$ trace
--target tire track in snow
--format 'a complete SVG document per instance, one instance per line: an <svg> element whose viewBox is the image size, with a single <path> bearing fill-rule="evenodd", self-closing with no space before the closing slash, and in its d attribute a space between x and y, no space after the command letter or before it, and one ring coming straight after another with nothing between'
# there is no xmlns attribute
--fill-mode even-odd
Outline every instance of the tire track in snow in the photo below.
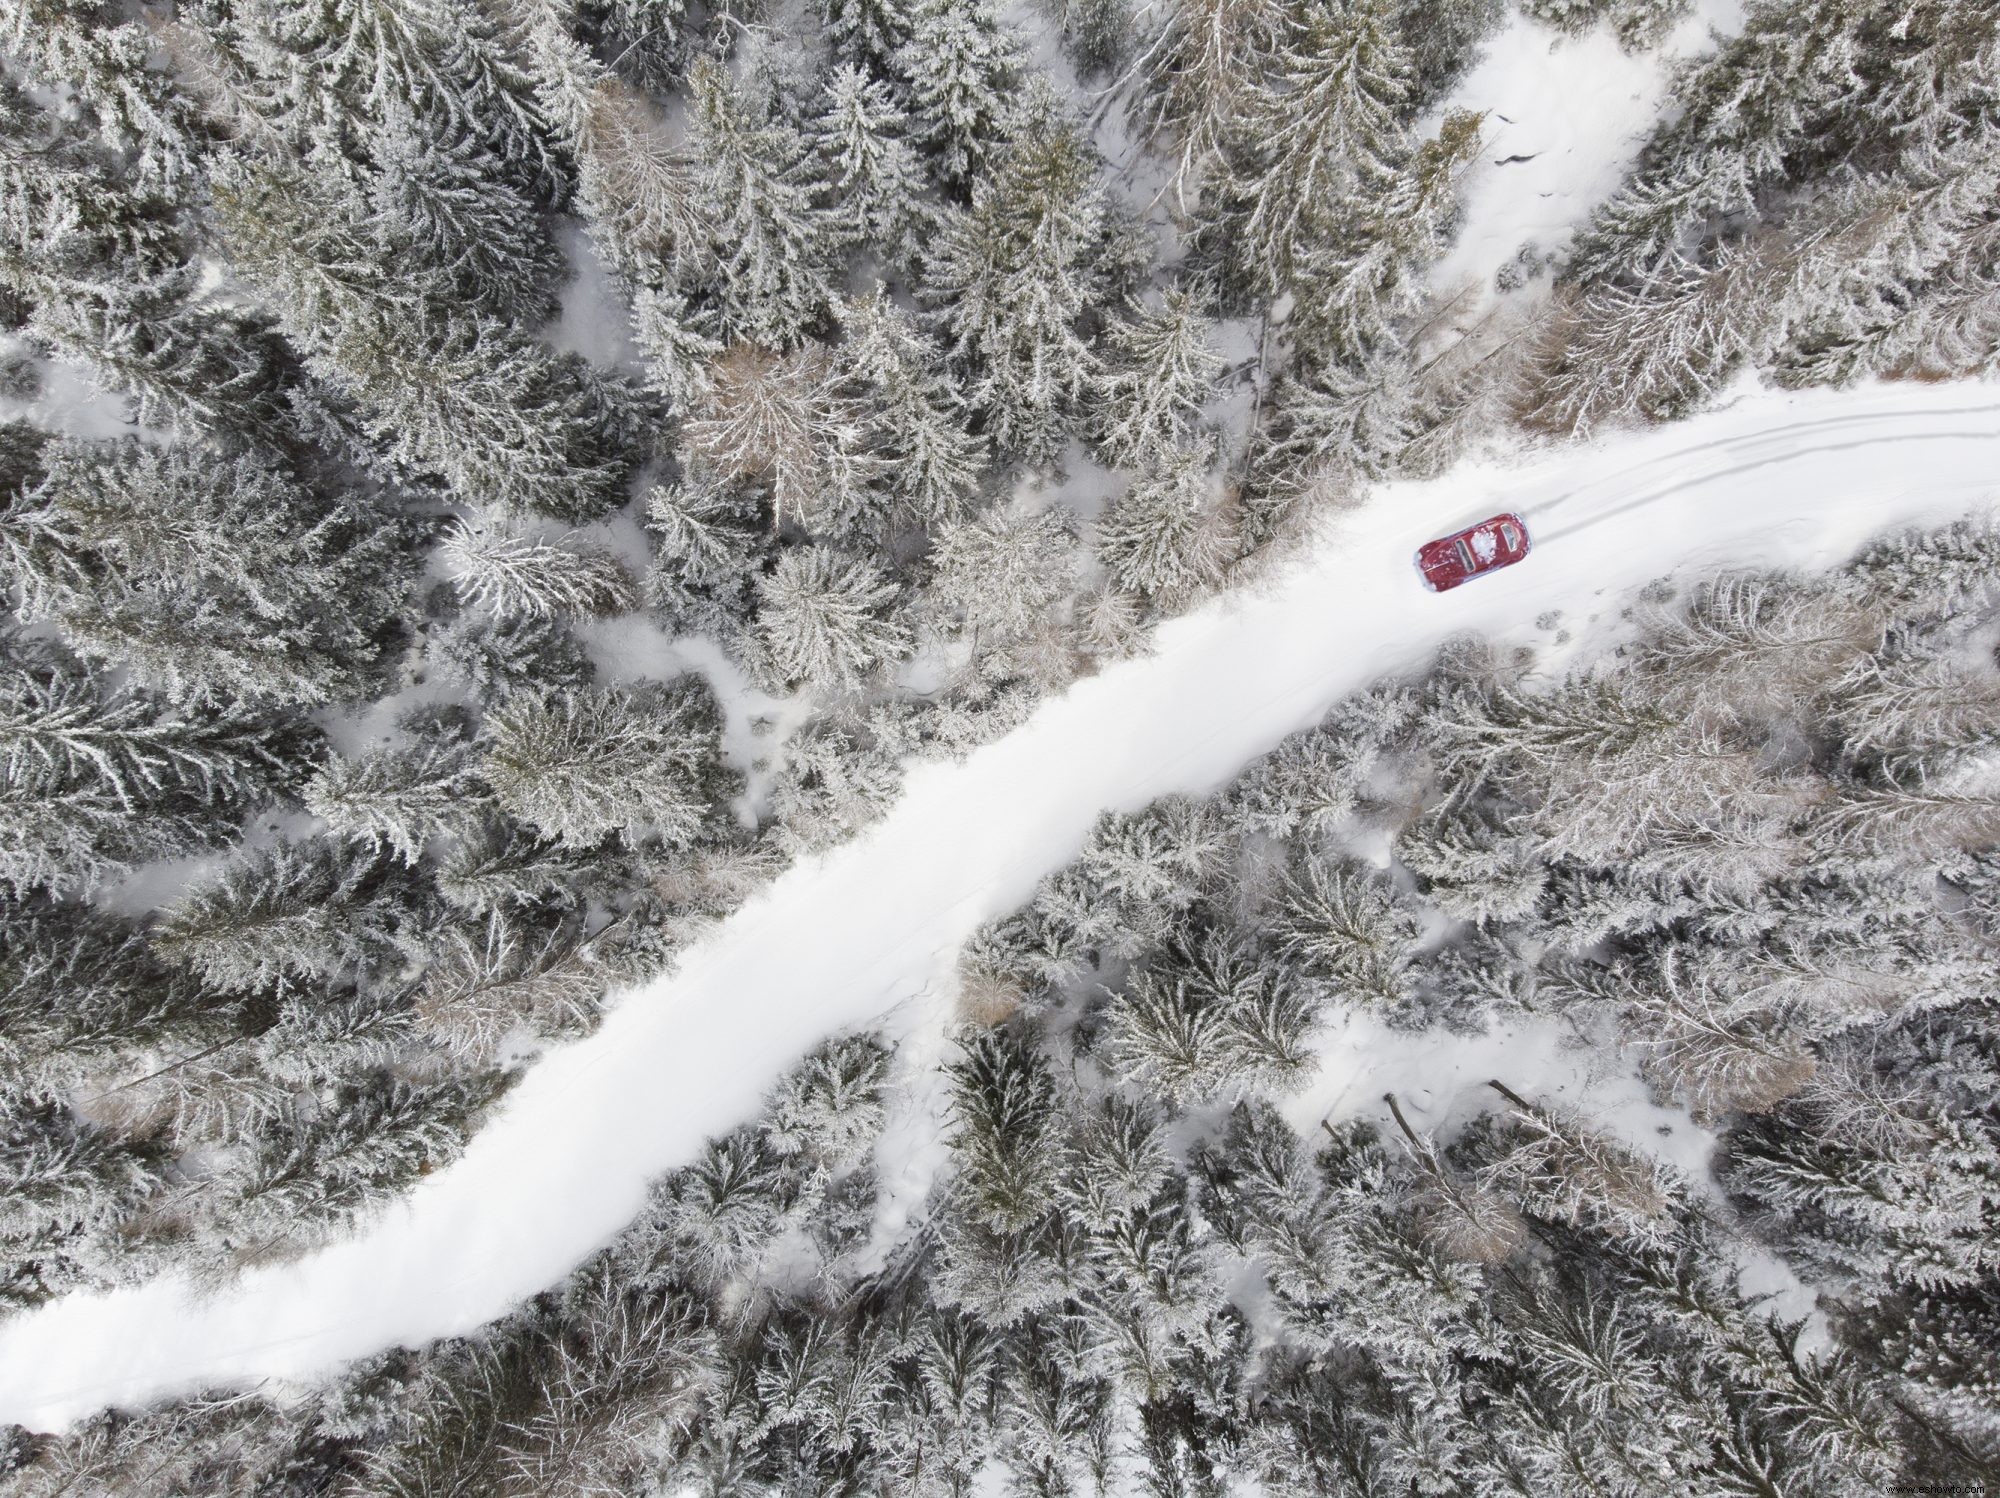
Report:
<svg viewBox="0 0 2000 1498"><path fill-rule="evenodd" d="M75 1294L0 1325L0 1420L48 1428L108 1403L140 1401L205 1385L306 1377L386 1346L468 1331L559 1278L633 1217L653 1176L690 1157L705 1137L754 1114L768 1083L826 1032L885 1020L900 1033L936 1036L954 996L953 957L971 929L1021 903L1039 875L1072 858L1100 809L1132 809L1168 792L1203 793L1366 681L1421 660L1452 633L1517 629L1540 612L1643 583L1679 564L1831 563L1878 529L1963 512L1965 495L2000 487L1992 462L2000 405L1967 405L1964 389L1929 386L1753 396L1724 411L1511 467L1471 464L1431 483L1386 486L1325 546L1270 580L1161 627L1155 655L1117 665L1043 705L1024 727L955 764L918 765L890 814L855 840L793 868L683 957L679 969L616 1005L593 1036L550 1053L525 1076L457 1163L428 1178L352 1236L291 1264L258 1269L204 1296L176 1277L105 1294ZM1545 515L1574 501L1613 506L1548 535L1527 562L1444 596L1427 593L1407 565L1415 544L1479 505ZM1805 434L1879 432L1878 440L1799 444ZM1586 530L1591 544L1548 544ZM1650 474L1643 496L1615 504ZM1684 471L1715 452L1731 460Z"/></svg>

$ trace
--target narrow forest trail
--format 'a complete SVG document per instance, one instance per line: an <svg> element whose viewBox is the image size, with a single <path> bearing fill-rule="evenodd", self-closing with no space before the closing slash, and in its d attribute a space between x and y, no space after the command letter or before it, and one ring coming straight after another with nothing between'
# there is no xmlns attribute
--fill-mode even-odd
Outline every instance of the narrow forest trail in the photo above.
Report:
<svg viewBox="0 0 2000 1498"><path fill-rule="evenodd" d="M2000 491L2000 385L1928 386L1756 395L1689 422L1522 463L1463 466L1438 482L1384 487L1318 551L1254 591L1221 600L1161 630L1156 653L1081 683L1010 736L959 763L920 766L891 814L862 838L788 873L690 952L676 973L624 999L597 1034L537 1064L463 1156L349 1240L203 1296L172 1278L113 1294L72 1296L0 1326L0 1419L46 1428L97 1408L206 1386L310 1374L385 1346L469 1330L561 1276L637 1213L650 1178L689 1157L703 1138L753 1114L778 1072L831 1030L880 1023L935 1034L952 1001L954 954L973 928L1023 901L1043 874L1071 858L1101 809L1133 809L1167 792L1206 792L1348 692L1469 630L1523 636L1550 609L1580 623L1648 579L1684 566L1831 563L1877 530L1989 508ZM1538 544L1525 564L1442 597L1423 592L1410 561L1419 541L1504 508L1525 514Z"/></svg>

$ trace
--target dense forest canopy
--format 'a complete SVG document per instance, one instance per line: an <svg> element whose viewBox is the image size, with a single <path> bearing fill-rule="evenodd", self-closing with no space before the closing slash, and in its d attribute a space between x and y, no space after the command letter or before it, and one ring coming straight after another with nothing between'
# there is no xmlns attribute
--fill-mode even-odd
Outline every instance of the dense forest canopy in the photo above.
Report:
<svg viewBox="0 0 2000 1498"><path fill-rule="evenodd" d="M1507 297L1438 282L1486 122L1453 91L1502 24L1608 32L1643 53L1689 22L1678 1L1450 0L0 0L0 1308L179 1268L214 1276L305 1250L451 1159L519 1070L778 873L878 815L914 756L965 754L1180 611L1283 558L1375 480L1437 475L1475 444L1559 440L1691 412L1745 372L1786 385L1990 375L2000 357L2000 11L1976 0L1749 0L1737 31L1685 62L1632 174L1564 247L1509 267ZM1551 686L1472 646L1287 744L1223 797L1106 821L1085 856L970 954L951 1181L886 1268L863 1255L886 1056L869 1037L834 1038L580 1277L477 1340L392 1354L295 1404L199 1401L11 1448L19 1491L718 1492L963 1491L996 1459L1023 1492L1118 1480L1195 1494L1251 1476L1333 1492L1872 1492L1893 1474L1987 1482L1993 1457L1991 962L1992 537L1963 528L1884 544L1836 577L1714 580L1662 610L1617 662ZM1276 1106L1348 1010L1408 1029L1548 1018L1642 1061L1648 1084L1719 1140L1715 1180L1691 1180L1499 1077L1489 1118L1450 1138L1351 1123L1305 1138ZM1728 1267L1752 1251L1787 1262L1824 1309L1775 1337ZM712 646L706 671L632 670L618 627ZM620 333L574 352L598 287Z"/></svg>
<svg viewBox="0 0 2000 1498"><path fill-rule="evenodd" d="M1080 857L966 951L959 1046L944 1066L950 1155L913 1230L882 1236L875 1146L889 1108L890 1049L868 1034L828 1040L775 1089L764 1112L659 1182L642 1217L560 1286L475 1336L374 1356L304 1397L195 1399L15 1444L15 1492L695 1493L1144 1493L1511 1494L1875 1494L1894 1481L1982 1487L1993 1480L2000 1085L1991 949L2000 925L2000 665L2000 532L1964 526L1885 541L1833 575L1727 575L1645 603L1621 651L1558 673L1467 640L1410 679L1383 682L1286 742L1215 796L1104 816ZM1556 1024L1597 1063L1632 1055L1714 1168L1691 1176L1629 1112L1596 1113L1496 1074L1474 1119L1441 1138L1399 1100L1316 1124L1288 1105L1342 1031L1360 1023L1410 1034ZM1810 1292L1811 1316L1786 1320L1742 1285L1754 1267Z"/></svg>

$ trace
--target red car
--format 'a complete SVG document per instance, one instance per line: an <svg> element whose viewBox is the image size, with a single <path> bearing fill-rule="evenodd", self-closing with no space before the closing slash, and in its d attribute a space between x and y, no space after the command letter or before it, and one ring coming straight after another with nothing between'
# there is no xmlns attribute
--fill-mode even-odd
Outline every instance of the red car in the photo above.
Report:
<svg viewBox="0 0 2000 1498"><path fill-rule="evenodd" d="M1525 559L1531 547L1526 527L1519 515L1510 512L1494 516L1460 532L1425 543L1416 553L1415 563L1425 586L1435 592L1446 591L1476 577Z"/></svg>

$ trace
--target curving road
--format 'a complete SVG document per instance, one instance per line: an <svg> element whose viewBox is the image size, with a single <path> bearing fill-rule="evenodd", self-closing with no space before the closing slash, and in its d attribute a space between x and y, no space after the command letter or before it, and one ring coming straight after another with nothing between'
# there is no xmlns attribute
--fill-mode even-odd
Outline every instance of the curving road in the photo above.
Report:
<svg viewBox="0 0 2000 1498"><path fill-rule="evenodd" d="M754 1113L770 1080L825 1033L880 1021L933 1043L950 1005L953 956L970 930L1023 901L1042 874L1071 858L1100 809L1137 807L1167 792L1205 792L1350 691L1466 630L1523 635L1546 610L1592 616L1628 589L1678 567L1832 563L1881 528L1990 508L2000 491L2000 386L1965 385L1746 396L1731 407L1678 425L1523 462L1466 465L1437 482L1383 487L1331 540L1253 593L1221 600L1161 630L1157 652L1079 684L1015 733L958 764L918 767L893 812L863 837L785 875L687 956L677 973L625 998L595 1035L538 1063L458 1163L427 1180L358 1235L290 1265L259 1270L206 1297L173 1278L107 1295L75 1295L0 1325L0 1419L48 1429L110 1403L134 1403L196 1387L306 1376L388 1345L467 1331L560 1277L636 1214L650 1178L689 1157L705 1136ZM1417 542L1504 508L1522 512L1538 543L1526 563L1445 596L1423 592L1408 561ZM921 1188L921 1163L889 1182L891 1201Z"/></svg>

